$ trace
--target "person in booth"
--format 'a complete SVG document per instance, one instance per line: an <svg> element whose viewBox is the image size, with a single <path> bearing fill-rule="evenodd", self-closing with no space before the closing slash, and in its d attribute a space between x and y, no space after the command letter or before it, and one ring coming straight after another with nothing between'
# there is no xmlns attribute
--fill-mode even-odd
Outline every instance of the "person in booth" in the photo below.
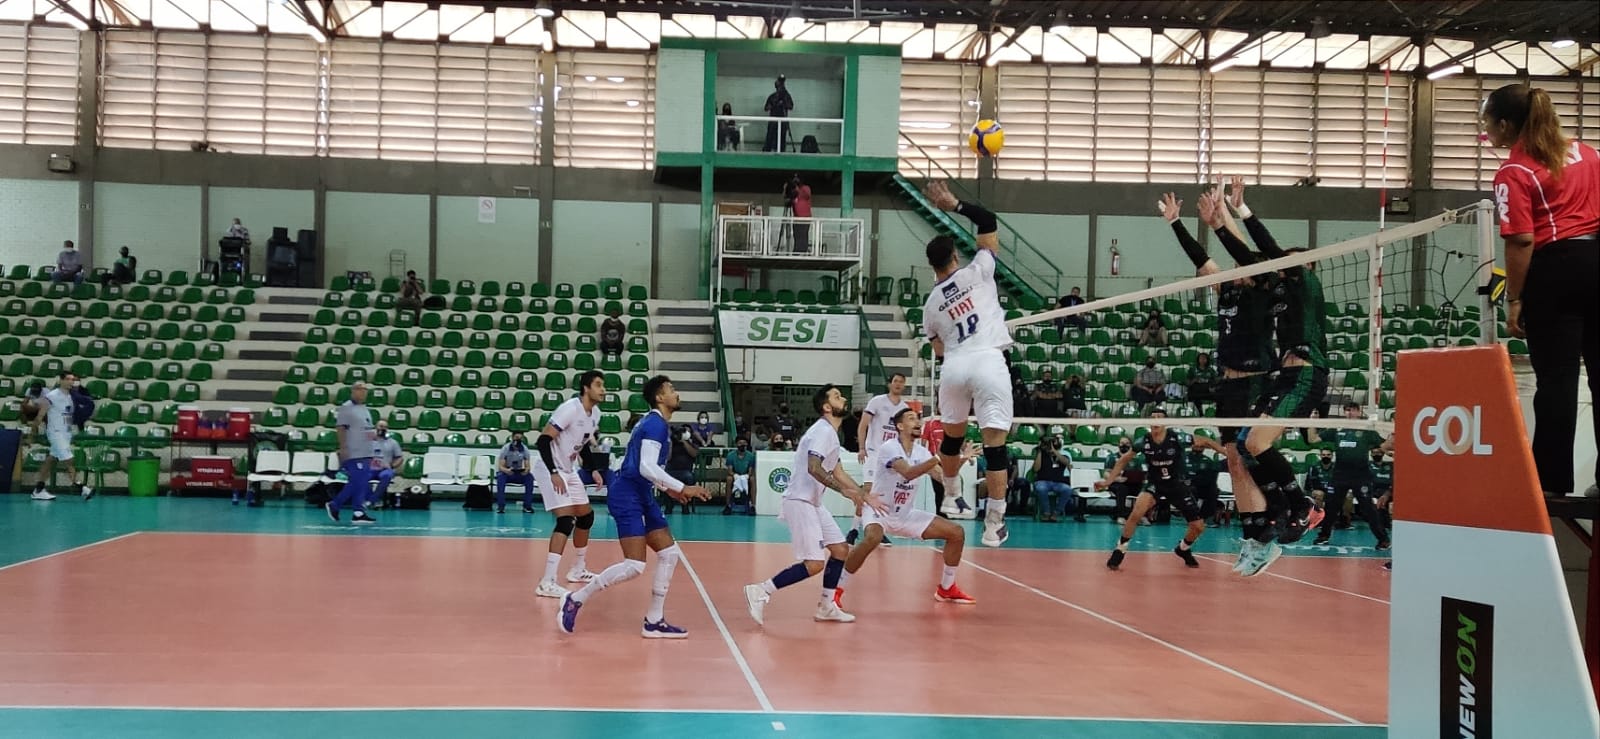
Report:
<svg viewBox="0 0 1600 739"><path fill-rule="evenodd" d="M1579 361L1587 368L1590 397L1600 396L1600 255L1600 155L1590 145L1566 138L1548 91L1514 83L1496 89L1483 102L1480 118L1488 143L1511 151L1493 179L1500 233L1505 242L1507 329L1513 336L1525 337L1536 380L1533 408L1536 421L1531 450L1543 491L1550 496L1574 492L1574 440L1578 410ZM1600 415L1595 415L1595 435L1600 440ZM1596 496L1598 487L1590 483L1585 495Z"/></svg>

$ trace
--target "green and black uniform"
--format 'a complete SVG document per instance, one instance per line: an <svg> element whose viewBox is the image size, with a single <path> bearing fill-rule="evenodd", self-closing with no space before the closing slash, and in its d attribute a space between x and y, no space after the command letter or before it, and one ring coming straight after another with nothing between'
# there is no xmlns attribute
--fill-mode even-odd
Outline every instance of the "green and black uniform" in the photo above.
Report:
<svg viewBox="0 0 1600 739"><path fill-rule="evenodd" d="M1345 499L1354 495L1356 512L1368 525L1378 542L1387 543L1389 537L1376 508L1374 501L1378 494L1376 485L1377 473L1371 461L1371 452L1384 444L1384 438L1374 431L1358 429L1321 430L1318 437L1333 445L1335 456L1328 482L1326 507L1331 513L1323 520L1319 539L1330 536L1338 513L1343 511Z"/></svg>
<svg viewBox="0 0 1600 739"><path fill-rule="evenodd" d="M1266 374L1273 367L1270 283L1275 282L1275 274L1256 275L1249 283L1230 282L1219 285L1216 362L1222 369L1249 374L1241 377L1223 378L1215 384L1214 394L1219 418L1247 417L1264 390ZM1225 229L1218 229L1219 234L1226 233L1223 244L1238 265L1247 266L1259 262L1259 257ZM1180 244L1198 267L1204 265L1203 250L1179 220L1174 220L1171 225ZM1220 439L1226 446L1236 439L1239 427L1220 428Z"/></svg>
<svg viewBox="0 0 1600 739"><path fill-rule="evenodd" d="M1191 447L1186 455L1185 470L1191 487L1200 503L1202 516L1209 519L1214 515L1219 502L1219 491L1217 482L1218 464L1204 449L1196 451Z"/></svg>
<svg viewBox="0 0 1600 739"><path fill-rule="evenodd" d="M1134 448L1143 458L1147 472L1147 489L1155 497L1158 506L1168 504L1176 507L1188 523L1202 519L1200 506L1185 472L1185 460L1190 442L1180 434L1168 430L1161 441L1157 441L1153 433L1147 434L1135 442Z"/></svg>

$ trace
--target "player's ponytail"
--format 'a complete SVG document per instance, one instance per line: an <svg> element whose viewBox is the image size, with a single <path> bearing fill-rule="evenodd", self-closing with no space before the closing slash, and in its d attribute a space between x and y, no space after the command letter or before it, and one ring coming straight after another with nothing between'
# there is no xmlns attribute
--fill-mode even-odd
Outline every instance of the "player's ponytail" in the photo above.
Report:
<svg viewBox="0 0 1600 739"><path fill-rule="evenodd" d="M1498 88L1489 95L1484 104L1483 115L1487 123L1503 123L1512 134L1512 139L1520 143L1526 153L1545 168L1553 178L1559 178L1564 168L1568 141L1563 133L1560 118L1547 91L1541 88L1532 88L1522 84L1513 84Z"/></svg>

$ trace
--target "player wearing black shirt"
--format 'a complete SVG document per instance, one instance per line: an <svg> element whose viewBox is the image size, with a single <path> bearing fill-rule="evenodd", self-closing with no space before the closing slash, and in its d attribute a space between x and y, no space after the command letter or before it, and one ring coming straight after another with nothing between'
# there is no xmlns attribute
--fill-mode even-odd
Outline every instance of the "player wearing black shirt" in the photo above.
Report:
<svg viewBox="0 0 1600 739"><path fill-rule="evenodd" d="M1147 470L1146 480L1147 488L1137 497L1130 515L1125 521L1119 545L1113 551L1106 566L1114 570L1119 568L1140 520L1156 505L1174 505L1189 524L1184 537L1173 551L1188 567L1197 568L1199 564L1190 550L1193 544L1206 531L1201 508L1185 473L1185 459L1190 443L1188 439L1158 424L1167 416L1163 409L1157 408L1150 412L1153 424L1148 434L1137 440L1132 449L1121 455L1102 481L1096 483L1096 489L1105 490L1137 456L1143 456ZM1194 442L1222 452L1222 446L1198 436Z"/></svg>
<svg viewBox="0 0 1600 739"><path fill-rule="evenodd" d="M1329 481L1327 509L1336 512L1342 511L1346 498L1354 497L1357 514L1366 522L1377 541L1377 550L1382 551L1390 548L1389 532L1383 522L1375 500L1380 494L1376 470L1372 462L1372 452L1377 451L1379 459L1394 448L1392 442L1372 430L1358 429L1318 430L1314 428L1309 430L1308 439L1314 444L1330 443L1333 447L1334 457ZM1315 543L1326 544L1331 536L1332 517L1327 517L1324 521ZM1361 419L1361 404L1345 403L1345 418Z"/></svg>

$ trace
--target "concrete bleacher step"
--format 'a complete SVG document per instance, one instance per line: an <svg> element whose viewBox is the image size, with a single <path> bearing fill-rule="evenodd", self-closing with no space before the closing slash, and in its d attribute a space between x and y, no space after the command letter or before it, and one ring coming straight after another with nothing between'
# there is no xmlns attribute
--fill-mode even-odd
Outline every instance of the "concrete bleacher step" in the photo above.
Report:
<svg viewBox="0 0 1600 739"><path fill-rule="evenodd" d="M320 306L322 301L321 297L316 295L287 295L274 294L265 296L265 304L277 306L289 305L304 306L315 308Z"/></svg>
<svg viewBox="0 0 1600 739"><path fill-rule="evenodd" d="M252 369L230 368L224 373L226 378L231 382L246 381L256 381L281 383L285 373L281 370L267 369Z"/></svg>
<svg viewBox="0 0 1600 739"><path fill-rule="evenodd" d="M280 342L298 344L304 340L304 331L275 331L255 330L246 332L246 337L252 342Z"/></svg>
<svg viewBox="0 0 1600 739"><path fill-rule="evenodd" d="M259 320L264 323L280 323L310 324L312 321L313 314L309 312L305 313L281 312L266 312L264 311L259 314Z"/></svg>

